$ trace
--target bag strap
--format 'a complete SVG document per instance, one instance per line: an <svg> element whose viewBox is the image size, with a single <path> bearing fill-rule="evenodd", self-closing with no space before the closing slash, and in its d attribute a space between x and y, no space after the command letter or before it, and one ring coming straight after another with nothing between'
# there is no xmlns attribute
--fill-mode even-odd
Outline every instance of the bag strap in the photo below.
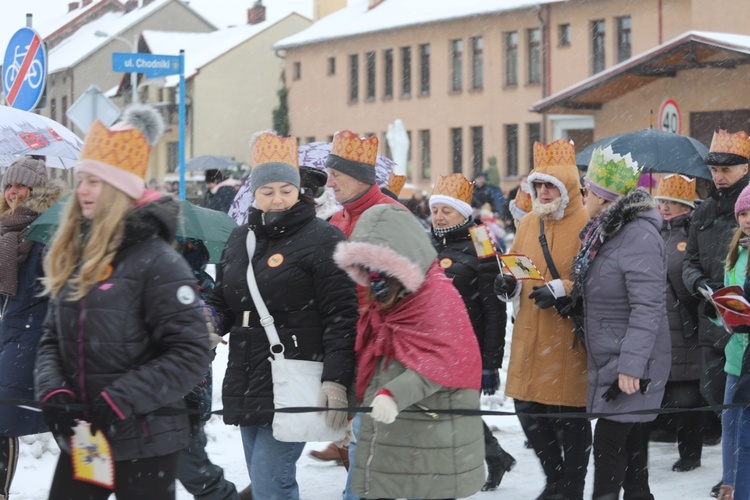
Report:
<svg viewBox="0 0 750 500"><path fill-rule="evenodd" d="M548 244L546 238L544 230L544 220L540 218L540 231L539 240L544 256L548 269L553 279L559 279L560 277L548 248Z"/></svg>
<svg viewBox="0 0 750 500"><path fill-rule="evenodd" d="M248 287L254 304L260 318L260 323L264 329L270 344L270 351L274 357L284 358L284 346L281 342L277 331L274 324L274 319L270 314L263 300L257 285L252 262L256 246L256 238L254 233L249 227L246 241L246 245L248 257L247 277ZM278 352L273 349L279 345Z"/></svg>

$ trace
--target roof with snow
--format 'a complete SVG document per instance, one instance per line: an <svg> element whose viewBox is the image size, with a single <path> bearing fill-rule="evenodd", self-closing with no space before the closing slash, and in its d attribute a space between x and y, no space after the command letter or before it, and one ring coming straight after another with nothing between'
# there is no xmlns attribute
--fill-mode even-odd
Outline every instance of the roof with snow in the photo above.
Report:
<svg viewBox="0 0 750 500"><path fill-rule="evenodd" d="M472 0L450 1L422 0L384 0L370 10L368 0L361 0L320 20L309 28L282 40L274 45L274 49L283 49L341 38L425 24L433 23L535 7L542 4L557 3L564 0Z"/></svg>
<svg viewBox="0 0 750 500"><path fill-rule="evenodd" d="M627 93L663 77L675 77L678 71L706 68L722 68L731 69L743 64L750 64L750 36L717 32L689 31L671 40L609 68L580 82L535 103L531 109L538 112L564 112L571 109L588 110L601 109L602 105Z"/></svg>
<svg viewBox="0 0 750 500"><path fill-rule="evenodd" d="M73 67L110 42L111 38L121 35L135 25L174 0L155 0L149 4L128 12L111 12L83 26L72 35L50 50L48 55L49 63L48 72L51 73ZM99 37L94 34L98 31L106 32L111 37ZM125 53L131 50L123 47Z"/></svg>
<svg viewBox="0 0 750 500"><path fill-rule="evenodd" d="M292 16L300 16L296 13L291 13L279 19L270 19L254 25L244 25L227 28L207 33L187 33L146 30L142 32L142 36L151 54L178 55L181 48L185 50L185 77L189 79L197 74L201 68L276 24ZM165 87L171 87L179 84L179 75L165 77Z"/></svg>

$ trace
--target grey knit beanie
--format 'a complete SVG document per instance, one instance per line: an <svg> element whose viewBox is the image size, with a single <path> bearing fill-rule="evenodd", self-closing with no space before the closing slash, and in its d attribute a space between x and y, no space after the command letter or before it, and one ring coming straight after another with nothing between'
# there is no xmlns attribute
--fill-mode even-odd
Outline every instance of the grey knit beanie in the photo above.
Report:
<svg viewBox="0 0 750 500"><path fill-rule="evenodd" d="M3 178L3 188L13 182L24 185L30 188L47 185L48 179L44 161L27 157L22 157L11 164L7 169Z"/></svg>
<svg viewBox="0 0 750 500"><path fill-rule="evenodd" d="M250 184L254 193L260 187L271 182L285 182L294 185L298 190L300 187L300 176L299 169L289 164L281 162L268 162L257 166L251 171L250 180Z"/></svg>

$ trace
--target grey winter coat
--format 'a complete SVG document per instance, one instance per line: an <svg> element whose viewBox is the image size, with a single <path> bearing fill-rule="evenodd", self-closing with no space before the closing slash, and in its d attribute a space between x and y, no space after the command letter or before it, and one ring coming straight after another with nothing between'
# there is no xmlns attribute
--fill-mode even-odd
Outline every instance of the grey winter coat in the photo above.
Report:
<svg viewBox="0 0 750 500"><path fill-rule="evenodd" d="M676 381L699 380L701 371L701 352L698 340L698 318L699 300L688 291L682 279L682 268L691 219L691 213L687 213L663 222L661 233L664 240L667 254L667 315L670 328L670 334L672 345L672 361L669 381Z"/></svg>
<svg viewBox="0 0 750 500"><path fill-rule="evenodd" d="M663 220L644 190L637 189L615 202L602 221L603 234L606 238L590 265L583 284L584 311L589 384L587 406L588 412L630 412L635 410L660 408L671 362L669 327L666 315L666 257L664 243L659 233ZM615 399L608 402L601 398L620 373L634 377L651 380L645 395L638 392L631 395L621 394ZM607 418L621 422L648 422L655 418L655 414L611 416Z"/></svg>
<svg viewBox="0 0 750 500"><path fill-rule="evenodd" d="M727 256L729 244L737 225L734 213L734 205L742 189L748 185L748 177L744 177L731 187L713 191L711 197L702 202L694 211L683 266L683 280L690 293L696 294L698 287L707 284L714 290L722 287L725 270L724 261ZM701 345L723 349L730 337L722 327L714 324L705 316L703 307L699 307L699 339Z"/></svg>

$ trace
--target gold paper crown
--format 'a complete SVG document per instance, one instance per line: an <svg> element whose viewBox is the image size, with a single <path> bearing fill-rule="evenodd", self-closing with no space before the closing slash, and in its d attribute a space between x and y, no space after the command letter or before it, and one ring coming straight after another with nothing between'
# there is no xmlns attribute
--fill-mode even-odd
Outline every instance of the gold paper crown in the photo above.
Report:
<svg viewBox="0 0 750 500"><path fill-rule="evenodd" d="M252 153L251 168L255 168L259 165L272 162L278 162L288 164L298 168L298 149L296 137L280 137L268 132L265 132L259 135L253 144Z"/></svg>
<svg viewBox="0 0 750 500"><path fill-rule="evenodd" d="M539 142L535 142L533 146L534 165L534 169L558 166L576 166L576 162L574 146L568 141L564 139L559 139L548 145L544 145Z"/></svg>
<svg viewBox="0 0 750 500"><path fill-rule="evenodd" d="M533 204L531 195L519 186L516 195L515 199L515 203L516 207L522 210L527 213L532 211Z"/></svg>
<svg viewBox="0 0 750 500"><path fill-rule="evenodd" d="M355 134L347 129L338 133L334 136L331 154L335 155L348 160L371 165L376 166L378 145L378 140L375 135L367 139L360 138Z"/></svg>
<svg viewBox="0 0 750 500"><path fill-rule="evenodd" d="M80 156L80 160L88 159L99 162L118 168L141 178L145 178L148 166L151 148L142 132L137 129L111 130L98 120L94 120L88 132Z"/></svg>
<svg viewBox="0 0 750 500"><path fill-rule="evenodd" d="M723 129L719 129L713 136L710 148L710 153L720 153L737 155L746 158L750 158L750 139L745 131L740 131L732 134Z"/></svg>
<svg viewBox="0 0 750 500"><path fill-rule="evenodd" d="M397 175L391 172L389 176L388 184L388 188L392 193L398 197L400 193L403 188L406 181L406 175Z"/></svg>
<svg viewBox="0 0 750 500"><path fill-rule="evenodd" d="M461 201L470 205L472 200L474 185L461 174L456 173L447 176L440 175L433 192L433 195L444 195Z"/></svg>
<svg viewBox="0 0 750 500"><path fill-rule="evenodd" d="M674 201L683 202L693 207L696 196L696 184L695 179L691 179L679 174L671 174L663 178L660 183L655 198L660 198Z"/></svg>

